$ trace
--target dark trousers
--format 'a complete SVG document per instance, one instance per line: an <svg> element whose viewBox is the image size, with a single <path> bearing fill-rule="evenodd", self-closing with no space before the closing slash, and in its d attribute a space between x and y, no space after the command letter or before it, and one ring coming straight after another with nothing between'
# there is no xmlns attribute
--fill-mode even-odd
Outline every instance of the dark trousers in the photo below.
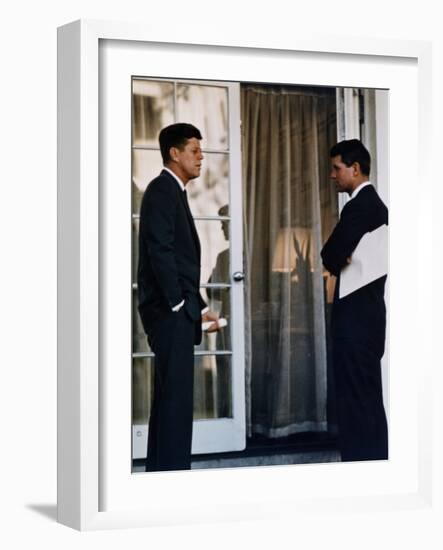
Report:
<svg viewBox="0 0 443 550"><path fill-rule="evenodd" d="M336 390L337 419L339 434L339 445L343 461L374 460L388 459L388 437L387 422L383 402L381 372L381 355L377 350L377 346L372 345L368 342L356 341L352 339L340 338L333 341L333 365Z"/></svg>
<svg viewBox="0 0 443 550"><path fill-rule="evenodd" d="M149 343L155 355L154 364L154 394L149 423L148 444L146 466L146 471L157 471L190 469L192 436L193 410L194 344L195 332L195 322L190 319L182 307L178 313L172 312L157 322L149 334Z"/></svg>

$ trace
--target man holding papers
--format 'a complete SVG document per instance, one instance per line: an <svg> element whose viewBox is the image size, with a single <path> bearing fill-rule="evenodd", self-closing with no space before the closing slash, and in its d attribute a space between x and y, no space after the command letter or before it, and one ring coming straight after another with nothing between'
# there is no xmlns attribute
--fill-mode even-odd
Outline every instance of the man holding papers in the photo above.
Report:
<svg viewBox="0 0 443 550"><path fill-rule="evenodd" d="M370 167L370 154L359 140L353 139L340 142L331 149L331 178L339 192L347 192L350 198L342 210L339 221L321 251L324 267L337 278L332 315L333 368L335 379L340 452L343 461L388 459L388 441L387 424L382 395L381 360L384 353L386 325L386 311L384 299L384 292L387 275L387 238L388 210L369 181Z"/></svg>
<svg viewBox="0 0 443 550"><path fill-rule="evenodd" d="M201 135L199 130L191 124L178 123L163 128L159 135L159 141L164 167L160 175L150 182L144 194L140 212L138 281L139 312L150 345L155 355L154 393L149 425L146 471L182 470L190 469L193 416L193 390L194 344L200 344L202 333L202 322L209 323L208 331L219 330L218 316L209 311L199 292L201 251L199 239L189 206L185 187L189 181L200 176L203 154L200 145Z"/></svg>

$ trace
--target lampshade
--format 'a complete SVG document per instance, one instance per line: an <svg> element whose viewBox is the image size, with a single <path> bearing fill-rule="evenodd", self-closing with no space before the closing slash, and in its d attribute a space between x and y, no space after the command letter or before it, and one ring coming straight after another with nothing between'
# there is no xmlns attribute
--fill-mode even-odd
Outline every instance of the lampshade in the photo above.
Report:
<svg viewBox="0 0 443 550"><path fill-rule="evenodd" d="M292 228L288 227L286 228L281 228L279 231L273 257L272 268L272 272L277 272L288 273L294 271L296 264L296 253L293 240Z"/></svg>
<svg viewBox="0 0 443 550"><path fill-rule="evenodd" d="M312 251L309 243L311 236L311 230L301 227L284 227L279 230L273 256L272 269L273 272L290 273L296 269L297 263L297 258L310 261L311 267L313 258L311 258ZM297 249L294 243L297 242Z"/></svg>

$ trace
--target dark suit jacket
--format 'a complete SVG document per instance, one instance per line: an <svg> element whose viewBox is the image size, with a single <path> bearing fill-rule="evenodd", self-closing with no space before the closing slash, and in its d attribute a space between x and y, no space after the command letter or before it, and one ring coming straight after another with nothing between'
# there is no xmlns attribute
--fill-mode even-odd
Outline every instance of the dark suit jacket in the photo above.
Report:
<svg viewBox="0 0 443 550"><path fill-rule="evenodd" d="M193 219L182 190L172 175L165 170L149 184L143 196L140 214L139 241L138 285L139 311L145 332L149 335L153 325L159 318L171 313L172 308L185 299L185 312L194 321L201 321L201 311L206 305L199 292L201 251L199 240ZM196 336L196 340L201 337L201 333Z"/></svg>
<svg viewBox="0 0 443 550"><path fill-rule="evenodd" d="M341 299L338 296L341 269L347 265L347 260L351 255L365 233L371 232L384 224L388 224L388 210L371 184L360 190L356 197L349 201L343 208L340 219L323 248L321 254L324 266L329 272L338 277L336 287L332 315L332 334L334 338L349 338L370 343L378 354L383 355L386 325L386 312L384 298L386 275L374 281Z"/></svg>

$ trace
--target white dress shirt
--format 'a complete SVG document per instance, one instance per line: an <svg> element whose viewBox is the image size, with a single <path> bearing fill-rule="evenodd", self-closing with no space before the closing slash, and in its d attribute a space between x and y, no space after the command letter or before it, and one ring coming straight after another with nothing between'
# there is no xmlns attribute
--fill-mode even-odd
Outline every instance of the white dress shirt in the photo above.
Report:
<svg viewBox="0 0 443 550"><path fill-rule="evenodd" d="M350 196L350 200L351 199L355 198L360 191L365 187L369 185L372 185L370 181L367 181L362 183L357 187L356 187Z"/></svg>

